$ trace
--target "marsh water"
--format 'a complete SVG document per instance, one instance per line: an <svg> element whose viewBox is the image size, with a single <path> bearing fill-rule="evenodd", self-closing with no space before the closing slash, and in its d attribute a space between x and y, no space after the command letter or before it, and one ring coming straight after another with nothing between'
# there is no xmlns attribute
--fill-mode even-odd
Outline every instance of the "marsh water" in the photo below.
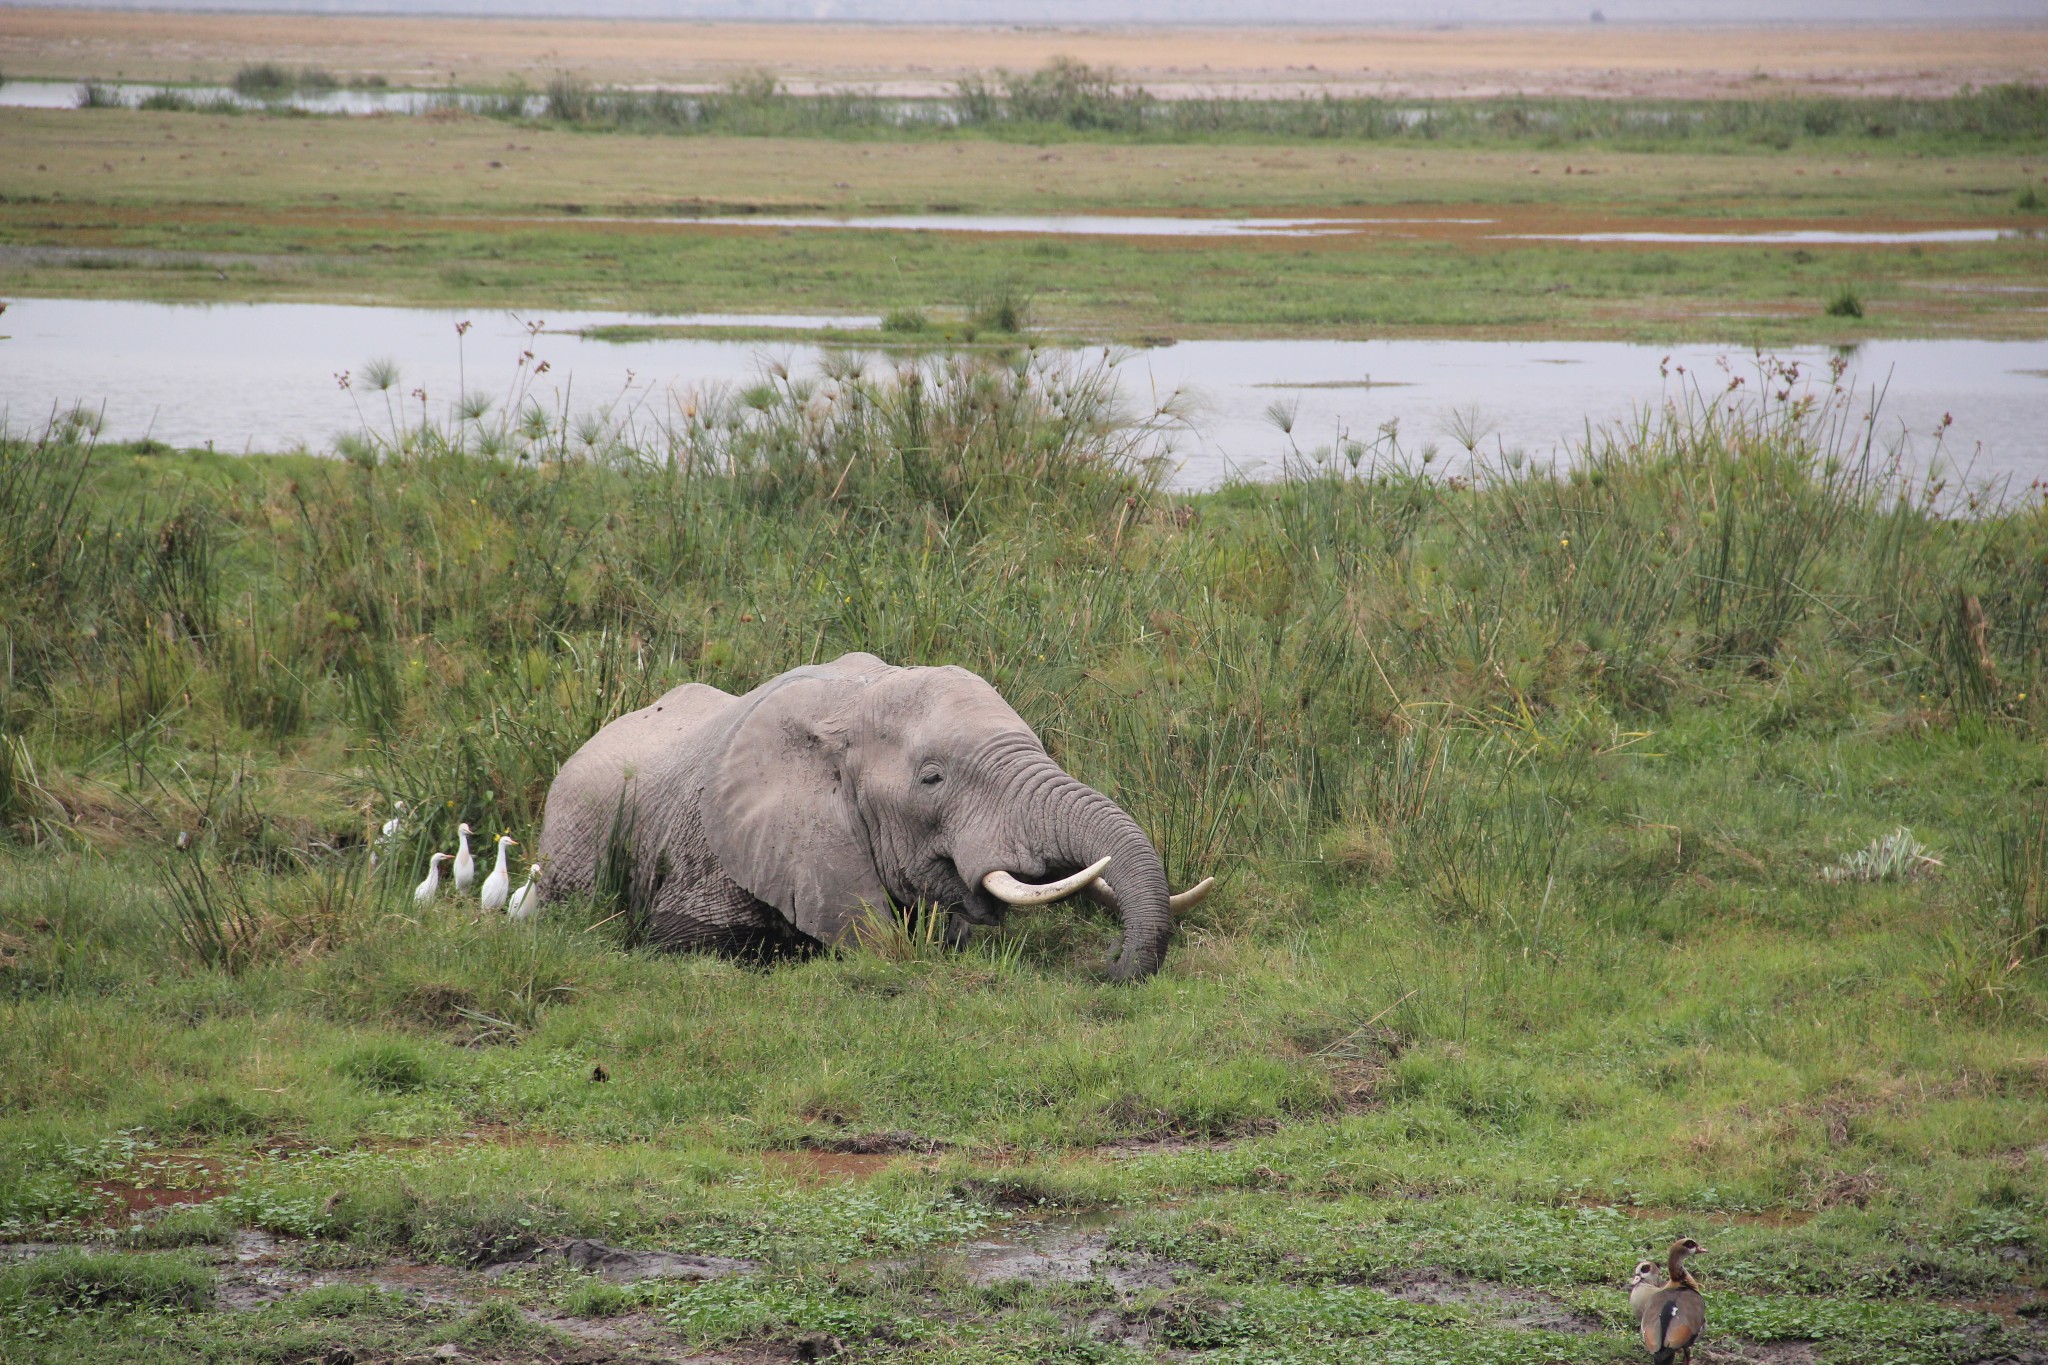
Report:
<svg viewBox="0 0 2048 1365"><path fill-rule="evenodd" d="M1502 240L1590 243L1624 243L1734 245L1888 245L1984 243L2040 235L2011 229L1850 230L1815 229L1790 229L1763 231L1624 231L1548 234L1501 234Z"/></svg>
<svg viewBox="0 0 2048 1365"><path fill-rule="evenodd" d="M523 392L552 412L633 411L652 423L704 392L758 383L773 365L798 376L817 373L828 352L812 342L662 337L604 341L586 330L638 325L873 327L875 319L745 314L684 318L581 311L538 315L304 304L171 305L123 301L15 299L0 322L0 414L13 431L32 431L78 403L102 414L104 436L237 451L332 450L339 435L426 416L445 421L461 394L486 394L502 406L544 360L548 367ZM1347 340L1216 340L1129 351L1047 349L1046 363L1110 364L1126 407L1152 420L1171 445L1177 487L1212 487L1230 477L1275 478L1293 461L1401 458L1453 472L1466 463L1468 446L1495 457L1561 460L1588 429L1691 394L1714 397L1739 377L1752 394L1760 385L1758 359L1743 345L1654 346L1607 342ZM1878 451L1898 447L1915 470L1938 456L1947 472L2024 483L2048 476L2048 346L2034 341L1872 341L1840 354L1854 395L1851 428L1881 392L1872 429ZM1836 353L1825 347L1784 347L1775 356L1801 364L1799 387L1820 393ZM879 375L903 363L902 353L835 345ZM371 388L371 373L389 367L388 388Z"/></svg>
<svg viewBox="0 0 2048 1365"><path fill-rule="evenodd" d="M737 215L635 218L629 221L658 223L685 228L774 228L788 230L945 232L1050 236L1180 237L1336 237L1390 233L1402 236L1421 226L1485 229L1499 221L1488 217L1399 216L1328 216L1220 218L1166 215L1019 215L929 213L852 216L749 214ZM1744 245L1846 246L1986 243L2040 235L2023 230L1992 228L1865 230L1827 229L1730 229L1721 231L1646 230L1569 233L1480 233L1499 240L1589 244Z"/></svg>
<svg viewBox="0 0 2048 1365"><path fill-rule="evenodd" d="M815 230L947 232L1052 236L1223 237L1304 237L1360 234L1384 227L1408 227L1421 224L1484 225L1494 221L1486 218L1394 217L1339 217L1212 218L1165 215L1012 215L929 213L836 217L759 214L694 217L637 218L630 221L654 222L683 227L747 227Z"/></svg>
<svg viewBox="0 0 2048 1365"><path fill-rule="evenodd" d="M203 107L225 102L243 109L286 108L306 113L335 115L416 114L447 107L471 107L489 99L495 104L502 100L454 92L353 88L314 88L286 90L264 95L243 94L225 86L179 86L119 81L94 83L106 93L131 108L152 95L174 93ZM10 79L0 83L0 107L51 109L73 109L81 105L81 82ZM529 112L538 112L542 99L535 95L528 100Z"/></svg>

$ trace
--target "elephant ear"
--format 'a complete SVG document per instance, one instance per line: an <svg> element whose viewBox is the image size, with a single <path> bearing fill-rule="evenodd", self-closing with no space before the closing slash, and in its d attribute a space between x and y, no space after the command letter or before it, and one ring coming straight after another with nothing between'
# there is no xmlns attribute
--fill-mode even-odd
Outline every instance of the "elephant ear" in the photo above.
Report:
<svg viewBox="0 0 2048 1365"><path fill-rule="evenodd" d="M851 703L869 679L894 670L870 654L848 654L832 663L792 670L742 698L738 714L711 766L705 794L704 825L707 842L730 878L755 897L777 908L805 933L827 944L844 942L867 907L886 908L889 899L877 871L846 766Z"/></svg>

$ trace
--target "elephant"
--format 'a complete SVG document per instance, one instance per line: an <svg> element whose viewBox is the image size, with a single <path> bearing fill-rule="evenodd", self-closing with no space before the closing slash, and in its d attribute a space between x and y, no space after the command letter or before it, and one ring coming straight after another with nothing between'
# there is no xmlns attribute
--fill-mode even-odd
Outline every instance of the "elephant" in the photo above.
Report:
<svg viewBox="0 0 2048 1365"><path fill-rule="evenodd" d="M1147 977L1162 964L1175 914L1208 892L1215 879L1173 896L1156 850L1131 815L1060 768L1023 720L982 677L959 667L895 667L868 653L849 653L829 663L797 667L740 696L689 682L606 725L564 763L546 796L540 844L542 902L577 892L624 889L657 946L744 952L848 945L869 925L900 910L947 913L949 937L958 943L976 926L1000 924L1012 906L1039 905L1084 892L1120 915L1123 942L1106 972L1117 981Z"/></svg>

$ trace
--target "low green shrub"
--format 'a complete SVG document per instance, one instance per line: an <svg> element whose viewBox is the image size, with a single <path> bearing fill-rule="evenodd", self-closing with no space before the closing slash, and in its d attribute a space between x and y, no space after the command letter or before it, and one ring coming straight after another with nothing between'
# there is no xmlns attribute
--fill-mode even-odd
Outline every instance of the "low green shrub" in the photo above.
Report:
<svg viewBox="0 0 2048 1365"><path fill-rule="evenodd" d="M418 1090L427 1084L430 1075L427 1063L417 1049L399 1042L384 1042L364 1045L350 1051L338 1061L335 1068L338 1073L376 1092L386 1094L403 1094Z"/></svg>
<svg viewBox="0 0 2048 1365"><path fill-rule="evenodd" d="M179 1256L65 1251L51 1253L0 1269L0 1315L22 1316L141 1311L198 1312L212 1305L215 1277L213 1272Z"/></svg>

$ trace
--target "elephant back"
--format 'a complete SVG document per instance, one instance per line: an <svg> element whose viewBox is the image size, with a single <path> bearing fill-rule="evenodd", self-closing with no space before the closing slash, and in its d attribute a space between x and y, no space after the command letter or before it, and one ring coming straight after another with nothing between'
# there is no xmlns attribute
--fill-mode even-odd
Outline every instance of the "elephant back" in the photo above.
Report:
<svg viewBox="0 0 2048 1365"><path fill-rule="evenodd" d="M546 861L542 891L547 897L595 888L598 865L624 820L631 829L662 830L673 824L678 801L695 801L703 749L736 699L715 687L691 682L673 689L647 707L622 715L601 729L569 758L550 787L544 810L539 852Z"/></svg>

